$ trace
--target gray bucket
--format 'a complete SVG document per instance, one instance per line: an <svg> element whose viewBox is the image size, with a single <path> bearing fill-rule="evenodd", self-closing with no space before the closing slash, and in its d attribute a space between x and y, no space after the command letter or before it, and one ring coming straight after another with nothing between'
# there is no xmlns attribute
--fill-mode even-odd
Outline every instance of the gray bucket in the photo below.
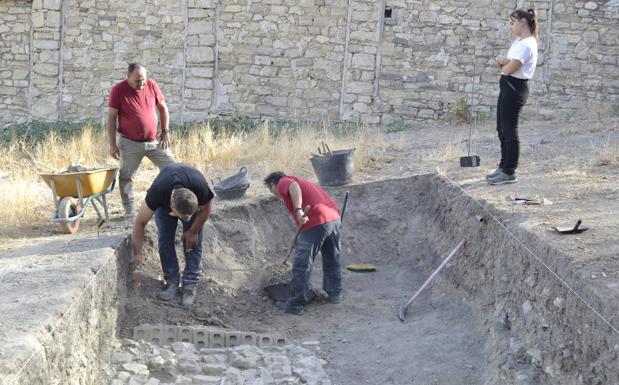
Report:
<svg viewBox="0 0 619 385"><path fill-rule="evenodd" d="M353 170L353 156L355 149L354 149L332 151L332 153L324 155L313 154L310 158L311 163L321 186L339 186L347 183L352 180Z"/></svg>

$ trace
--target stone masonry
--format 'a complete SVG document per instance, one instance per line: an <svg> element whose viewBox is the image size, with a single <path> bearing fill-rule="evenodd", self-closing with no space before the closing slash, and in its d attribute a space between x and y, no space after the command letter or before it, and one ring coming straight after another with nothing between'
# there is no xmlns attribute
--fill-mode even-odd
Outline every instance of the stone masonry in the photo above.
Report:
<svg viewBox="0 0 619 385"><path fill-rule="evenodd" d="M304 120L330 119L386 125L447 118L459 99L488 116L493 115L498 91L498 71L493 65L494 56L506 53L510 43L508 16L512 9L523 6L525 1L397 0L141 0L117 3L109 0L4 0L0 4L0 126L33 121L80 121L87 118L104 121L107 99L111 86L124 78L128 62L143 62L166 96L173 124L202 121L212 112L250 117ZM540 16L540 59L526 113L551 117L596 113L616 113L619 102L619 1L542 0L533 2Z"/></svg>

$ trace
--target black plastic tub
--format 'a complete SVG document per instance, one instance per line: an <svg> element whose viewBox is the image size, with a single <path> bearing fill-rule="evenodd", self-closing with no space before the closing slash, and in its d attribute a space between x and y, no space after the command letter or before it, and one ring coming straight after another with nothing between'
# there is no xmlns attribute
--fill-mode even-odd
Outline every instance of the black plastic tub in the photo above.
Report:
<svg viewBox="0 0 619 385"><path fill-rule="evenodd" d="M319 181L319 184L323 186L339 186L347 183L352 180L353 170L353 157L355 149L351 149L333 151L332 153L324 155L318 155L314 154L310 159L312 166Z"/></svg>

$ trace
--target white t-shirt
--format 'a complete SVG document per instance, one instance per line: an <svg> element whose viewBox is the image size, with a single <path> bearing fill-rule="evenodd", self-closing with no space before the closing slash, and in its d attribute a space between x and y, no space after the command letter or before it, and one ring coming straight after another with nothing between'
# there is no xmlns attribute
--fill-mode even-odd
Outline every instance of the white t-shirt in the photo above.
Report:
<svg viewBox="0 0 619 385"><path fill-rule="evenodd" d="M519 61L523 64L518 71L510 75L511 76L521 79L532 79L536 67L538 54L537 40L532 36L523 39L519 37L512 42L507 54L507 58L511 60L514 59Z"/></svg>

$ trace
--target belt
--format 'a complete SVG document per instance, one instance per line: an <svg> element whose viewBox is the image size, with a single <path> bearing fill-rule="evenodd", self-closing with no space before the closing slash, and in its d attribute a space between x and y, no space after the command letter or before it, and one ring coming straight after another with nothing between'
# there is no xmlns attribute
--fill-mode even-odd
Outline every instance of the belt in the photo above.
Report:
<svg viewBox="0 0 619 385"><path fill-rule="evenodd" d="M152 142L156 140L157 139L152 139L138 140L132 139L127 137L123 135L121 135L121 137L127 140L131 140L130 141L143 143L148 142Z"/></svg>
<svg viewBox="0 0 619 385"><path fill-rule="evenodd" d="M518 78L510 75L503 74L500 76L510 78L515 80L527 82L529 79Z"/></svg>

